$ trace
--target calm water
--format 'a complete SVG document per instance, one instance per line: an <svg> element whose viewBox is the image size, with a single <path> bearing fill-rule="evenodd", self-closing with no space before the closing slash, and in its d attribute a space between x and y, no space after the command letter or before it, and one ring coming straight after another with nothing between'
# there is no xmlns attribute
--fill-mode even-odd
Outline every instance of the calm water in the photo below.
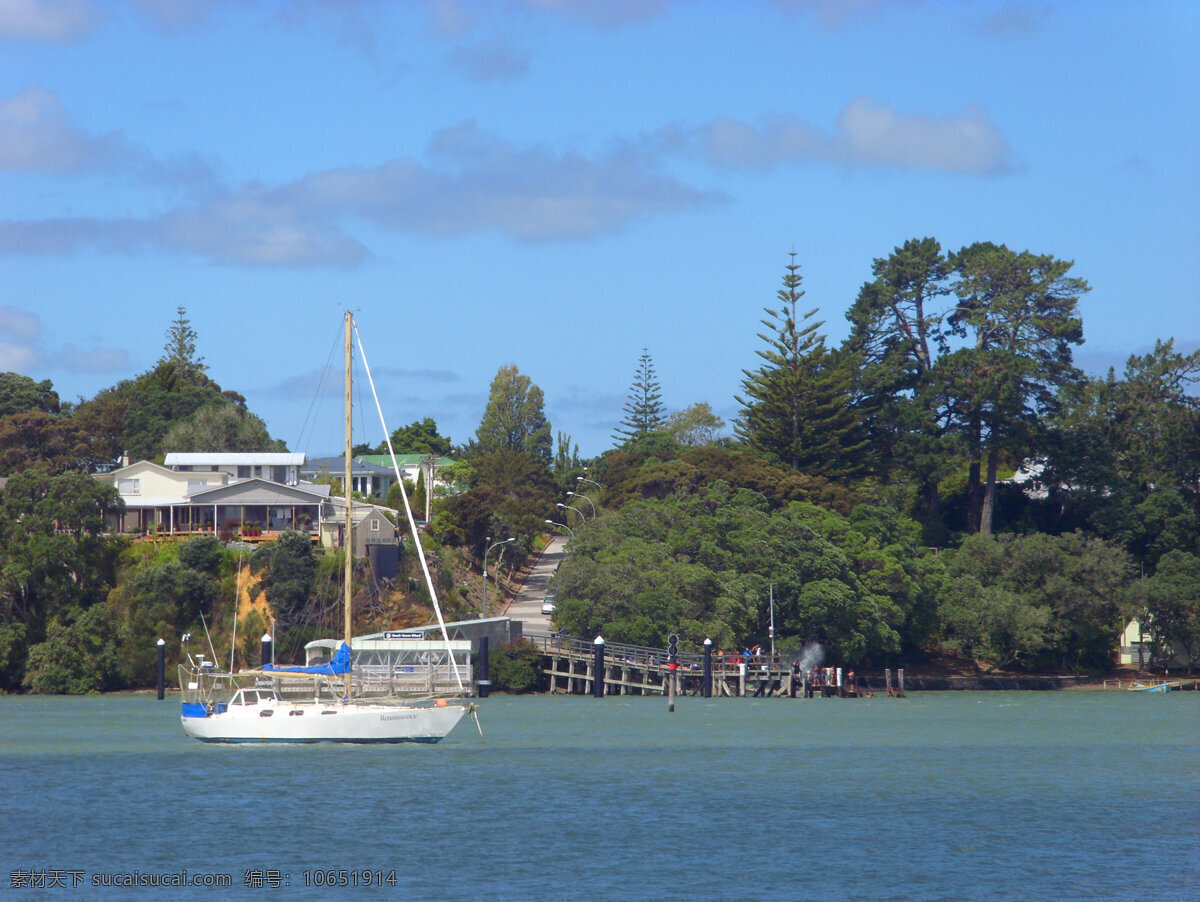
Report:
<svg viewBox="0 0 1200 902"><path fill-rule="evenodd" d="M679 700L672 715L661 698L492 698L481 703L485 740L466 721L441 745L412 747L208 746L182 736L175 702L140 696L81 698L0 698L0 780L5 802L0 823L0 898L317 899L337 894L316 884L318 869L395 872L396 887L342 890L345 898L468 899L1188 899L1200 899L1200 693L961 692L915 694L904 700ZM186 868L189 879L230 874L228 888L94 889L91 881L116 873L177 874ZM73 891L13 888L14 872L57 870L84 883ZM259 875L280 888L245 886Z"/></svg>

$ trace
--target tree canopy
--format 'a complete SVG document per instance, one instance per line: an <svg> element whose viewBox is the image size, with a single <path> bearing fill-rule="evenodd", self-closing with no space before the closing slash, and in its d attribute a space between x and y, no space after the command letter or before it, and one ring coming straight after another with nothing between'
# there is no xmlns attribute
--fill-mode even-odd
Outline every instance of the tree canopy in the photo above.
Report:
<svg viewBox="0 0 1200 902"><path fill-rule="evenodd" d="M619 442L635 441L648 433L660 431L666 426L666 410L661 398L661 387L656 377L653 361L648 349L643 348L624 409L624 415L614 432L613 439Z"/></svg>
<svg viewBox="0 0 1200 902"><path fill-rule="evenodd" d="M476 445L480 451L487 453L504 449L531 454L549 465L552 459L551 427L544 414L544 396L542 390L514 365L505 365L499 369L491 384L488 402L476 434Z"/></svg>
<svg viewBox="0 0 1200 902"><path fill-rule="evenodd" d="M793 254L778 295L779 308L763 308L769 318L760 321L769 331L758 336L768 347L757 352L764 362L757 370L744 370L743 394L735 399L743 407L734 431L747 445L763 455L797 469L831 478L845 478L865 471L866 438L851 400L850 372L845 362L825 347L820 321L805 323L817 313L815 308L799 315L797 305L804 294L799 267Z"/></svg>

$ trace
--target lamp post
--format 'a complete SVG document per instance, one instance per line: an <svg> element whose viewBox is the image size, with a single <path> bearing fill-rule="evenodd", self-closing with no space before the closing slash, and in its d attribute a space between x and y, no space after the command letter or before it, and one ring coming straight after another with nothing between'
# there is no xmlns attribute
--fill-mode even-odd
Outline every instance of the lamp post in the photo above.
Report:
<svg viewBox="0 0 1200 902"><path fill-rule="evenodd" d="M483 563L483 587L482 618L487 620L487 582L488 578L487 565L487 560L489 552L494 548L515 541L515 536L510 538L498 541L492 544L486 548ZM491 537L489 536L485 538L485 542L490 541Z"/></svg>
<svg viewBox="0 0 1200 902"><path fill-rule="evenodd" d="M583 476L577 476L576 479L577 482L581 481L590 483L591 484L602 490L603 488L600 484L590 479Z"/></svg>
<svg viewBox="0 0 1200 902"><path fill-rule="evenodd" d="M560 503L556 503L558 508L575 512L581 517L581 520L586 521L586 517L584 513L575 507Z"/></svg>
<svg viewBox="0 0 1200 902"><path fill-rule="evenodd" d="M585 495L570 491L566 493L570 497L575 497L582 498L588 502L592 509L593 516L597 516L597 510L595 505L589 497Z"/></svg>
<svg viewBox="0 0 1200 902"><path fill-rule="evenodd" d="M565 524L559 523L550 519L546 519L544 522L550 525L556 526L561 528L567 531L570 535L573 540L574 534L572 529Z"/></svg>
<svg viewBox="0 0 1200 902"><path fill-rule="evenodd" d="M774 609L773 584L769 586L770 596L770 625L769 630L771 653L771 660L774 661L775 653L775 626Z"/></svg>

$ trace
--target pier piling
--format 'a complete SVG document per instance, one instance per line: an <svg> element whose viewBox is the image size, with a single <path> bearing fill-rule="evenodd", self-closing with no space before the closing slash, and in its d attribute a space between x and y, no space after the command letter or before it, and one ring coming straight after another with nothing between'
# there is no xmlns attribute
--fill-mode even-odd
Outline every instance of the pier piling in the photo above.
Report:
<svg viewBox="0 0 1200 902"><path fill-rule="evenodd" d="M157 700L163 700L165 696L165 641L160 637L157 641Z"/></svg>
<svg viewBox="0 0 1200 902"><path fill-rule="evenodd" d="M592 693L594 698L602 698L604 694L605 656L605 641L599 634L594 641L594 659Z"/></svg>

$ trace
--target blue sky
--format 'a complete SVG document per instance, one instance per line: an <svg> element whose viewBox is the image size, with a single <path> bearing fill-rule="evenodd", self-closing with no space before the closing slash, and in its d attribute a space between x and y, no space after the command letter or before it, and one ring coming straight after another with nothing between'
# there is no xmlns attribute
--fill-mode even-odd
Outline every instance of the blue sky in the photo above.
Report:
<svg viewBox="0 0 1200 902"><path fill-rule="evenodd" d="M609 448L643 348L649 349L670 410L705 401L731 422L744 369L756 366L762 308L773 303L792 250L831 344L846 337L845 314L876 259L911 237L934 236L949 250L983 239L1071 260L1092 289L1081 305L1086 339L1076 361L1095 374L1166 337L1186 351L1200 346L1200 8L1195 2L956 3L914 0L496 0L229 2L214 0L0 0L0 368L51 381L65 401L88 397L155 364L178 305L184 306L213 379L240 393L290 449L320 454L339 447L337 401L320 387L346 308L354 309L391 429L430 415L456 443L475 432L497 368L513 362L545 392L547 418L590 456ZM361 439L376 442L382 433L372 413Z"/></svg>

